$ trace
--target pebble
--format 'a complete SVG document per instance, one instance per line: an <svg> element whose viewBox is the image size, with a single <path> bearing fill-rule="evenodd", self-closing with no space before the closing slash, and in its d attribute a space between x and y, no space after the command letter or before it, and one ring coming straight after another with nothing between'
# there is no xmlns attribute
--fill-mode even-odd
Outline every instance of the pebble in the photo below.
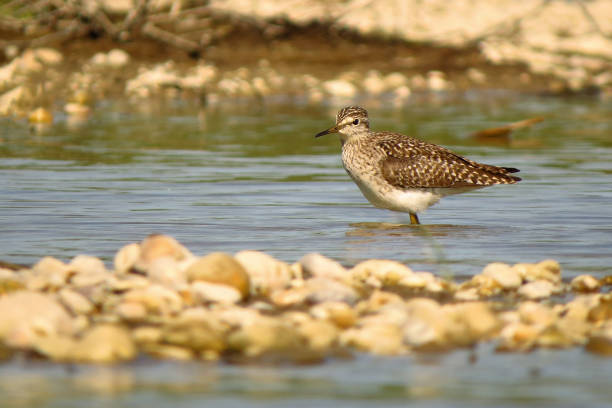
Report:
<svg viewBox="0 0 612 408"><path fill-rule="evenodd" d="M572 279L571 284L570 282L571 287L574 291L581 292L592 292L597 291L601 288L601 283L597 279L590 275L579 275Z"/></svg>
<svg viewBox="0 0 612 408"><path fill-rule="evenodd" d="M406 266L396 261L371 259L364 261L358 264L350 270L352 276L356 281L364 282L376 287L388 285L396 285L401 281L406 282L407 279L415 279L414 272Z"/></svg>
<svg viewBox="0 0 612 408"><path fill-rule="evenodd" d="M52 113L48 110L42 107L39 107L30 112L28 116L28 122L36 124L53 124L53 117Z"/></svg>
<svg viewBox="0 0 612 408"><path fill-rule="evenodd" d="M51 296L31 291L16 291L0 297L0 339L10 346L21 348L26 348L34 344L37 338L54 335L71 335L74 330L72 319L64 307Z"/></svg>
<svg viewBox="0 0 612 408"><path fill-rule="evenodd" d="M240 292L243 298L248 297L250 292L250 284L248 274L242 265L231 256L227 254L219 252L215 252L198 259L190 265L186 271L187 278L191 282L199 280L214 283L226 285L234 288Z"/></svg>
<svg viewBox="0 0 612 408"><path fill-rule="evenodd" d="M518 272L509 265L502 263L492 263L487 265L484 269L482 273L485 276L491 277L494 280L502 287L507 290L510 290L518 288L522 282L521 278Z"/></svg>
<svg viewBox="0 0 612 408"><path fill-rule="evenodd" d="M104 324L95 326L87 331L83 336L74 346L70 353L70 358L80 362L95 363L110 363L122 361L127 361L133 359L137 353L137 349L127 329L121 326Z"/></svg>
<svg viewBox="0 0 612 408"><path fill-rule="evenodd" d="M60 301L75 315L84 314L88 314L93 311L94 307L91 301L84 296L77 292L67 288L63 288L58 294Z"/></svg>
<svg viewBox="0 0 612 408"><path fill-rule="evenodd" d="M323 90L328 94L333 97L346 98L353 98L357 93L357 89L355 85L348 81L340 79L326 81L322 83Z"/></svg>
<svg viewBox="0 0 612 408"><path fill-rule="evenodd" d="M240 251L234 257L242 266L246 271L249 277L252 293L267 296L274 292L288 287L293 277L292 272L288 264L278 260L267 254L257 251Z"/></svg>
<svg viewBox="0 0 612 408"><path fill-rule="evenodd" d="M353 328L344 331L339 337L340 343L348 347L353 347L359 350L380 355L396 355L405 353L407 350L403 343L402 332L400 328L392 324L378 323L380 324L370 324L363 327Z"/></svg>
<svg viewBox="0 0 612 408"><path fill-rule="evenodd" d="M317 253L310 253L303 256L298 262L301 268L302 273L301 275L304 279L313 277L317 277L333 279L343 282L349 282L351 275L341 264L336 261Z"/></svg>
<svg viewBox="0 0 612 408"><path fill-rule="evenodd" d="M408 266L389 260L367 260L347 269L335 261L318 254L308 254L291 266L260 251L242 251L236 254L213 253L197 259L172 237L154 235L139 243L125 245L115 256L114 271L108 271L100 259L83 255L76 257L68 264L51 257L43 258L33 266L16 272L1 269L0 281L15 282L11 290L0 290L0 342L6 349L3 355L10 356L14 349L32 350L52 361L110 363L133 359L141 351L157 358L249 361L313 363L346 348L375 354L394 355L411 352L449 350L494 340L499 351L525 351L533 349L584 346L590 351L606 355L612 331L612 296L605 291L607 280L579 274L569 285L560 280L561 267L553 260L530 264L488 264L481 273L460 284L427 272L414 272ZM570 299L562 297L541 301L561 292Z"/></svg>
<svg viewBox="0 0 612 408"><path fill-rule="evenodd" d="M223 303L234 304L239 302L242 298L241 293L233 287L222 284L218 284L202 281L196 281L191 284L191 288L196 297L200 302L207 303Z"/></svg>
<svg viewBox="0 0 612 408"><path fill-rule="evenodd" d="M139 244L135 243L131 243L124 246L117 252L114 258L114 264L115 272L119 274L124 274L128 272L135 266L137 262L141 257L141 248Z"/></svg>
<svg viewBox="0 0 612 408"><path fill-rule="evenodd" d="M554 289L554 285L550 281L544 280L538 280L526 284L520 287L518 291L518 294L528 299L541 299L550 297L552 294Z"/></svg>

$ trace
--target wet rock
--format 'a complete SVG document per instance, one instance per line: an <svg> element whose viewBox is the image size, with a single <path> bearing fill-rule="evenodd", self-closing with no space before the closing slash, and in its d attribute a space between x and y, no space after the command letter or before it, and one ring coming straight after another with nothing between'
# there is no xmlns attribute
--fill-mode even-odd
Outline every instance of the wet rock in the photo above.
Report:
<svg viewBox="0 0 612 408"><path fill-rule="evenodd" d="M116 306L114 309L114 313L119 317L124 320L128 322L135 322L144 321L147 316L147 307L143 303L132 301L124 301Z"/></svg>
<svg viewBox="0 0 612 408"><path fill-rule="evenodd" d="M57 335L46 336L37 338L35 343L33 346L34 350L52 360L57 361L63 361L70 360L70 357L76 345L76 341L70 337Z"/></svg>
<svg viewBox="0 0 612 408"><path fill-rule="evenodd" d="M187 277L185 269L185 265L170 257L160 257L162 258L157 258L148 263L147 274L151 282L155 282L173 289L177 289L186 285L187 283Z"/></svg>
<svg viewBox="0 0 612 408"><path fill-rule="evenodd" d="M512 290L517 288L522 284L522 280L518 272L510 267L511 266L503 263L492 263L487 265L484 269L482 273L484 276L488 276L495 280L500 286L507 290Z"/></svg>
<svg viewBox="0 0 612 408"><path fill-rule="evenodd" d="M49 288L58 288L63 286L67 282L69 274L69 266L57 259L52 257L43 257L32 267L32 275L27 282L28 288L33 290Z"/></svg>
<svg viewBox="0 0 612 408"><path fill-rule="evenodd" d="M575 277L570 283L572 290L579 292L594 292L599 290L601 286L600 282L597 279L590 275L580 275Z"/></svg>
<svg viewBox="0 0 612 408"><path fill-rule="evenodd" d="M438 349L447 347L446 334L448 324L446 315L442 310L442 306L432 299L422 298L416 298L406 302L406 309L407 321L403 328L403 340L409 345L418 349Z"/></svg>
<svg viewBox="0 0 612 408"><path fill-rule="evenodd" d="M239 302L242 298L241 293L233 287L222 284L218 284L202 281L196 281L191 284L191 289L199 302L210 303L208 302L219 303L224 303L233 304Z"/></svg>
<svg viewBox="0 0 612 408"><path fill-rule="evenodd" d="M249 357L254 357L266 353L277 352L275 353L296 351L303 347L303 341L301 337L292 327L276 319L265 317L260 317L255 322L243 325L237 330L229 334L227 339L227 343L230 349L237 351Z"/></svg>
<svg viewBox="0 0 612 408"><path fill-rule="evenodd" d="M403 343L402 332L398 326L386 323L372 323L365 326L349 329L341 333L339 340L345 346L357 348L359 350L381 355L395 355L405 353L407 350Z"/></svg>
<svg viewBox="0 0 612 408"><path fill-rule="evenodd" d="M357 88L352 83L345 80L339 79L332 80L326 81L322 83L323 90L332 97L349 98L356 96L357 92Z"/></svg>
<svg viewBox="0 0 612 408"><path fill-rule="evenodd" d="M336 261L317 253L310 253L304 256L297 262L301 266L302 276L305 279L315 277L334 279L347 283L351 275L341 264Z"/></svg>
<svg viewBox="0 0 612 408"><path fill-rule="evenodd" d="M561 268L558 262L553 260L545 260L535 264L515 264L512 268L520 275L522 279L527 281L544 280L554 283L561 283Z"/></svg>
<svg viewBox="0 0 612 408"><path fill-rule="evenodd" d="M42 107L38 107L30 112L28 116L28 120L30 123L41 124L53 124L53 117L52 113L48 110Z"/></svg>
<svg viewBox="0 0 612 408"><path fill-rule="evenodd" d="M444 91L452 88L452 84L448 82L444 73L440 71L429 71L427 74L427 85L428 89L435 91Z"/></svg>
<svg viewBox="0 0 612 408"><path fill-rule="evenodd" d="M102 261L98 258L92 256L86 255L78 255L74 257L68 265L69 270L74 273L78 274L91 275L103 275L107 273L106 267Z"/></svg>
<svg viewBox="0 0 612 408"><path fill-rule="evenodd" d="M57 335L71 335L74 330L73 322L67 311L55 300L50 296L35 292L27 291L18 291L0 297L0 339L13 347L26 348L34 344L38 337Z"/></svg>
<svg viewBox="0 0 612 408"><path fill-rule="evenodd" d="M541 330L552 325L557 321L557 317L553 310L546 306L532 301L527 301L520 304L518 308L518 313L521 321L526 324L533 326Z"/></svg>
<svg viewBox="0 0 612 408"><path fill-rule="evenodd" d="M348 304L341 302L325 302L312 306L309 310L310 314L317 319L330 321L338 327L344 329L353 326L357 320L357 313Z"/></svg>
<svg viewBox="0 0 612 408"><path fill-rule="evenodd" d="M141 258L141 249L139 244L135 243L131 243L124 246L117 252L114 258L114 266L116 273L121 274L127 273L131 269L135 266L137 261Z"/></svg>
<svg viewBox="0 0 612 408"><path fill-rule="evenodd" d="M195 356L194 352L187 348L172 345L162 344L153 344L145 347L145 351L152 356L162 359L174 360L183 361L187 361L192 360Z"/></svg>
<svg viewBox="0 0 612 408"><path fill-rule="evenodd" d="M267 254L257 251L240 251L235 255L235 259L241 264L248 274L251 286L251 291L255 294L261 294L265 296L278 290L288 287L292 278L292 272L288 264L278 260Z"/></svg>
<svg viewBox="0 0 612 408"><path fill-rule="evenodd" d="M536 341L541 329L520 322L518 323L512 323L505 326L502 330L498 338L499 342L497 348L498 351L527 351L531 349L535 346Z"/></svg>
<svg viewBox="0 0 612 408"><path fill-rule="evenodd" d="M179 243L173 238L165 235L155 234L146 238L140 245L140 258L134 267L142 271L146 271L149 267L150 263L159 258L168 257L179 262L188 261L193 258L192 253Z"/></svg>
<svg viewBox="0 0 612 408"><path fill-rule="evenodd" d="M462 347L472 345L479 341L483 341L488 339L501 327L500 322L488 305L482 302L471 302L444 306L443 310L447 316L447 321L452 323L447 325L445 330L446 336L451 344Z"/></svg>
<svg viewBox="0 0 612 408"><path fill-rule="evenodd" d="M526 284L520 287L518 291L518 294L528 299L541 299L550 297L552 295L555 288L553 284L549 281L545 280L537 280Z"/></svg>
<svg viewBox="0 0 612 408"><path fill-rule="evenodd" d="M397 285L400 281L414 278L414 272L406 266L396 261L371 259L361 262L351 269L350 272L354 280L358 282L363 282L371 286L378 287L389 285Z"/></svg>
<svg viewBox="0 0 612 408"><path fill-rule="evenodd" d="M82 362L97 363L110 363L131 360L136 356L137 350L128 330L121 326L102 324L94 327L87 331L79 341L75 344L73 349L70 354L70 359Z"/></svg>
<svg viewBox="0 0 612 408"><path fill-rule="evenodd" d="M180 295L175 291L157 284L153 284L144 289L137 289L129 291L123 296L123 300L127 302L135 302L144 305L148 313L164 315L164 316L178 313L183 308L183 301Z"/></svg>
<svg viewBox="0 0 612 408"><path fill-rule="evenodd" d="M75 291L71 290L67 288L63 288L58 294L60 301L75 315L84 314L88 314L92 312L94 308L93 304L83 295Z"/></svg>
<svg viewBox="0 0 612 408"><path fill-rule="evenodd" d="M119 68L124 67L129 63L130 57L128 53L123 50L119 49L113 49L107 53L106 64L111 67L115 68Z"/></svg>
<svg viewBox="0 0 612 408"><path fill-rule="evenodd" d="M248 297L250 290L249 276L241 264L228 254L218 252L210 254L198 259L189 266L186 272L189 281L203 281L226 285L234 288L240 292L243 298Z"/></svg>
<svg viewBox="0 0 612 408"><path fill-rule="evenodd" d="M136 344L153 344L158 343L162 340L163 334L162 329L158 327L148 326L141 326L133 329L132 332L132 338Z"/></svg>
<svg viewBox="0 0 612 408"><path fill-rule="evenodd" d="M378 95L386 91L386 84L381 75L379 71L373 70L368 72L362 83L364 88L367 93L374 95Z"/></svg>
<svg viewBox="0 0 612 408"><path fill-rule="evenodd" d="M310 349L321 351L326 351L333 347L337 341L340 332L335 325L326 321L308 320L298 325L298 333L305 339L307 344Z"/></svg>

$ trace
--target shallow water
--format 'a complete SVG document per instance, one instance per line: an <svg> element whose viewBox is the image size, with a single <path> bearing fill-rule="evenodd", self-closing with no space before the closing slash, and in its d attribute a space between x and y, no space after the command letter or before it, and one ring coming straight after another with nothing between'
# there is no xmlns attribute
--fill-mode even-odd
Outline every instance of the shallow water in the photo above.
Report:
<svg viewBox="0 0 612 408"><path fill-rule="evenodd" d="M409 217L371 207L341 168L337 137L314 138L314 134L330 126L337 107L311 107L298 103L219 106L201 110L179 105L161 110L152 107L141 110L118 104L99 107L87 123L73 123L61 116L49 130L32 133L26 123L0 118L0 260L29 264L48 254L67 260L81 252L99 256L110 264L117 248L153 233L171 234L196 254L258 248L290 263L315 250L351 266L368 257L394 259L421 270L463 277L479 272L489 261L530 262L552 257L561 263L566 280L580 273L610 274L612 262L612 104L591 99L550 99L503 94L467 95L460 98L418 98L396 110L365 101L373 128L400 131L443 145L480 162L521 168L521 184L498 186L446 198L421 216L422 227L406 226ZM0 366L0 395L8 406L70 407L75 406L149 407L242 406L248 401L252 406L404 406L412 404L429 407L498 406L606 406L612 399L609 386L612 364L578 350L537 352L529 355L498 355L480 346L476 363L470 363L469 352L399 358L358 357L350 361L335 360L318 367L245 367L222 365L141 362L114 368L75 367L15 362ZM509 140L477 141L469 136L475 131L535 116L544 116L546 121L513 134Z"/></svg>
<svg viewBox="0 0 612 408"><path fill-rule="evenodd" d="M313 134L331 125L336 107L313 108L296 104L281 104L263 107L235 105L197 110L185 106L144 112L117 105L101 107L87 124L73 124L60 116L53 127L39 134L31 133L25 123L2 119L0 130L0 225L3 242L0 260L29 264L48 254L67 260L80 253L89 253L111 261L116 250L126 243L138 241L150 233L170 233L198 255L214 251L263 250L291 263L307 252L318 251L349 266L368 258L387 258L404 262L416 269L459 275L475 274L490 261L529 262L553 257L562 263L566 279L580 273L607 274L612 263L612 119L612 104L593 100L528 98L499 94L447 99L418 99L401 109L391 110L364 101L370 112L372 127L409 133L451 148L477 161L520 168L523 181L516 185L498 186L445 198L421 216L422 227L410 227L408 215L372 208L341 168L337 136L315 139ZM544 116L546 120L530 129L517 132L509 139L486 144L469 137L475 131L534 116Z"/></svg>

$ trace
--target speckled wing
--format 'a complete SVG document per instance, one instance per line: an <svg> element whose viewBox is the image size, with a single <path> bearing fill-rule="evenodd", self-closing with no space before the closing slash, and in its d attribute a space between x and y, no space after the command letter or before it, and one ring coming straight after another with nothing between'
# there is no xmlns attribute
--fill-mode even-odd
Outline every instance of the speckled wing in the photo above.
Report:
<svg viewBox="0 0 612 408"><path fill-rule="evenodd" d="M393 134L391 138L381 140L376 146L384 151L385 158L382 162L382 175L389 184L401 188L451 188L472 187L477 188L497 184L512 184L518 182L520 178L507 174L519 171L517 169L481 164L464 158L445 148L416 139L397 134Z"/></svg>

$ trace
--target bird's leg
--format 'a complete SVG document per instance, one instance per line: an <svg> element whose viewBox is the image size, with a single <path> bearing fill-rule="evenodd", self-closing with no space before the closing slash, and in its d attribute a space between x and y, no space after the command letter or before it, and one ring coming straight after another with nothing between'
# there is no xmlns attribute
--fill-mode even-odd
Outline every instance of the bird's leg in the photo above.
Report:
<svg viewBox="0 0 612 408"><path fill-rule="evenodd" d="M410 217L411 224L414 225L419 225L420 223L418 217L416 213L409 213Z"/></svg>

